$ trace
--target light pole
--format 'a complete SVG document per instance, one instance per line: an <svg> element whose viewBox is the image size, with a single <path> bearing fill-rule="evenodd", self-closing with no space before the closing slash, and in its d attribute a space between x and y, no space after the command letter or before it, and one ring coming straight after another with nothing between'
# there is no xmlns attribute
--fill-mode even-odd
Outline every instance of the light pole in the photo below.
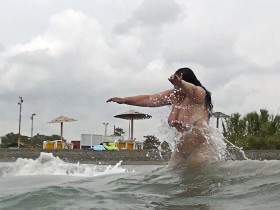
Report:
<svg viewBox="0 0 280 210"><path fill-rule="evenodd" d="M105 122L101 123L105 126L105 130L104 135L107 136L107 128L109 124L108 122Z"/></svg>
<svg viewBox="0 0 280 210"><path fill-rule="evenodd" d="M30 120L31 118L31 139L33 136L33 124L34 116L37 114L34 113L32 114Z"/></svg>
<svg viewBox="0 0 280 210"><path fill-rule="evenodd" d="M19 129L18 144L18 148L20 148L21 134L21 117L22 107L23 99L20 95L19 97L19 101L18 104L20 109L19 110Z"/></svg>

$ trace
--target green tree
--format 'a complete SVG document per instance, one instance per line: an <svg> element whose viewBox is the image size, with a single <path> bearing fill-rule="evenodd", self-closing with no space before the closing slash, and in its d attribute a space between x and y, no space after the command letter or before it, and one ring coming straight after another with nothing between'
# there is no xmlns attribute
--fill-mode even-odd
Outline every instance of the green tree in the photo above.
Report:
<svg viewBox="0 0 280 210"><path fill-rule="evenodd" d="M250 112L252 113L248 113L244 118L244 119L246 122L247 134L250 135L258 135L260 130L260 123L259 114L258 116L257 112Z"/></svg>
<svg viewBox="0 0 280 210"><path fill-rule="evenodd" d="M37 134L31 138L30 137L21 135L21 147L35 147L42 148L43 141L52 140L59 140L61 136L57 135L52 135L50 136ZM19 134L10 133L6 134L3 138L2 136L2 147L17 147L18 145L17 143Z"/></svg>
<svg viewBox="0 0 280 210"><path fill-rule="evenodd" d="M143 143L143 149L158 149L158 147L160 144L160 142L158 138L153 135L148 135L143 137L145 138L145 139Z"/></svg>
<svg viewBox="0 0 280 210"><path fill-rule="evenodd" d="M40 134L39 133L37 134L30 139L31 144L37 147L42 147L44 141L60 140L62 138L58 135L53 135L49 136Z"/></svg>
<svg viewBox="0 0 280 210"><path fill-rule="evenodd" d="M160 145L162 151L166 152L170 152L171 151L169 143L165 141L163 141Z"/></svg>
<svg viewBox="0 0 280 210"><path fill-rule="evenodd" d="M117 136L122 136L124 133L125 135L125 133L123 129L123 128L118 127L114 129L114 135Z"/></svg>
<svg viewBox="0 0 280 210"><path fill-rule="evenodd" d="M12 132L7 134L3 137L2 138L2 147L17 147L18 145L18 140L19 134L16 134ZM28 140L29 137L22 135L21 136L21 145Z"/></svg>
<svg viewBox="0 0 280 210"><path fill-rule="evenodd" d="M246 122L242 119L240 114L239 113L235 113L230 116L230 117L226 119L226 127L224 130L224 137L225 135L227 139L234 144L239 145L244 141L245 134Z"/></svg>
<svg viewBox="0 0 280 210"><path fill-rule="evenodd" d="M273 117L270 129L271 134L272 133L274 133L274 135L280 137L280 116L278 115L277 115Z"/></svg>
<svg viewBox="0 0 280 210"><path fill-rule="evenodd" d="M275 115L270 115L268 111L262 108L259 113L255 112L248 113L242 118L240 114L236 113L232 115L227 119L225 124L223 124L224 135L226 139L233 143L246 149L280 149L280 115L273 116Z"/></svg>

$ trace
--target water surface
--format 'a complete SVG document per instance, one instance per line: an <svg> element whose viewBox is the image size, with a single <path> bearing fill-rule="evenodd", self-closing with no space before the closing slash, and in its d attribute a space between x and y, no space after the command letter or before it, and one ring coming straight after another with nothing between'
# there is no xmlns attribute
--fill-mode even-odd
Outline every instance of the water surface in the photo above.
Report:
<svg viewBox="0 0 280 210"><path fill-rule="evenodd" d="M15 162L0 163L0 209L7 209L204 209L280 209L280 161L255 161L251 160L219 162L198 170L172 170L166 166L146 165L136 165L124 166L120 163L114 166L83 164L75 164L67 163L46 153L42 153L38 160L24 159L19 159Z"/></svg>

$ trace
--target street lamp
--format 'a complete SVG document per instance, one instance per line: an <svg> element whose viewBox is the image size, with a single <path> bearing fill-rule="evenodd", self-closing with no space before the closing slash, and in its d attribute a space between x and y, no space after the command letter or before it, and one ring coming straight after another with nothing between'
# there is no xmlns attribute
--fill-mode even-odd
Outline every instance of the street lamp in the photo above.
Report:
<svg viewBox="0 0 280 210"><path fill-rule="evenodd" d="M109 124L108 122L105 122L101 123L105 126L105 130L104 135L107 136L107 128Z"/></svg>
<svg viewBox="0 0 280 210"><path fill-rule="evenodd" d="M19 132L18 141L18 148L20 148L21 134L21 117L22 107L23 99L20 95L19 98L19 103L18 101L19 109L19 130L18 134Z"/></svg>
<svg viewBox="0 0 280 210"><path fill-rule="evenodd" d="M33 124L34 116L37 114L34 113L32 114L30 120L31 118L31 139L33 136Z"/></svg>

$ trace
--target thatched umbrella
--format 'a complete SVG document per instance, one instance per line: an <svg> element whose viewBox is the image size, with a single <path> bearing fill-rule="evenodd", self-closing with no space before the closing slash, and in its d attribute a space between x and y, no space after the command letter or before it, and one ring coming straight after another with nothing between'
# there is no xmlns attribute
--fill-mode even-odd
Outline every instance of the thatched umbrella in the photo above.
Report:
<svg viewBox="0 0 280 210"><path fill-rule="evenodd" d="M63 123L65 122L69 122L78 121L75 119L63 116L60 116L56 118L49 122L50 123L60 123L61 125L61 140L63 140Z"/></svg>
<svg viewBox="0 0 280 210"><path fill-rule="evenodd" d="M216 118L217 119L216 126L218 129L219 127L219 119L222 118L229 118L230 116L225 114L221 112L216 112L212 113L212 116Z"/></svg>
<svg viewBox="0 0 280 210"><path fill-rule="evenodd" d="M125 112L125 113L114 116L114 117L123 119L130 120L130 139L133 139L133 131L134 127L133 124L134 120L148 119L152 117L152 116L147 114L141 113L133 110L129 110L131 111Z"/></svg>

